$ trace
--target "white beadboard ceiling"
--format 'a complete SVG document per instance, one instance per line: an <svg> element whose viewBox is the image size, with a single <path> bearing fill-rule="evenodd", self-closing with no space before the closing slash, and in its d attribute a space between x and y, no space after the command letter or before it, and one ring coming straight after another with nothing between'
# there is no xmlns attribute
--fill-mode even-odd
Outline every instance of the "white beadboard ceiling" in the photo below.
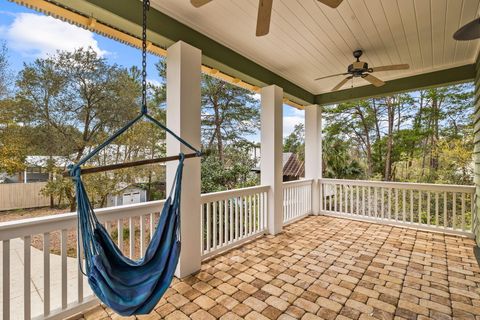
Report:
<svg viewBox="0 0 480 320"><path fill-rule="evenodd" d="M226 46L315 94L327 92L343 78L341 76L318 81L312 79L346 71L347 66L354 61L352 54L354 50L360 48L365 51L361 59L373 67L383 65L405 63L410 64L410 70L374 73L384 81L473 63L478 52L480 40L461 42L453 40L452 35L461 26L479 16L480 0L346 0L336 9L329 8L315 0L273 0L273 9L269 35L262 37L255 37L255 31L258 0L215 0L200 8L194 8L188 0L150 0L153 7ZM355 87L368 84L365 80L356 78L353 84ZM343 88L351 87L350 83Z"/></svg>

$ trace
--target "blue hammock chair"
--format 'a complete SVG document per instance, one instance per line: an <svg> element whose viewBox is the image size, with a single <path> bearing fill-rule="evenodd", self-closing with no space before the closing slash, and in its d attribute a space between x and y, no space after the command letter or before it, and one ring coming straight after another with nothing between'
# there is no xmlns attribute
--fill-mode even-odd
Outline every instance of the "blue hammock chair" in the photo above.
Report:
<svg viewBox="0 0 480 320"><path fill-rule="evenodd" d="M96 217L81 178L81 166L104 148L139 120L144 117L174 136L183 144L200 156L200 152L152 117L144 110L134 119L74 165L69 167L69 173L73 178L76 190L78 222L78 231L85 256L85 269L80 265L82 272L88 277L88 281L93 291L102 302L120 315L125 316L140 314L148 314L155 306L171 283L178 261L181 247L180 240L180 202L182 175L185 155L181 152L173 185L169 195L164 204L156 229L146 250L144 257L138 260L132 260L125 256L111 238L108 232Z"/></svg>

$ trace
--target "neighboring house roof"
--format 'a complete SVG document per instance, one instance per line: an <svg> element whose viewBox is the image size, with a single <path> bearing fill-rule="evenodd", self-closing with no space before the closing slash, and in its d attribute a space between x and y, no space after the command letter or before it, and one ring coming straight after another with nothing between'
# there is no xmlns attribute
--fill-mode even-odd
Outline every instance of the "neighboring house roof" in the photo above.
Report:
<svg viewBox="0 0 480 320"><path fill-rule="evenodd" d="M50 159L50 156L27 156L25 161L28 167L40 167L44 168L47 167L48 162ZM57 167L65 167L72 162L65 157L61 156L53 156L51 159L52 159Z"/></svg>
<svg viewBox="0 0 480 320"><path fill-rule="evenodd" d="M284 176L304 177L305 173L304 162L300 160L296 154L294 153L289 152L285 152L282 157L283 175ZM251 170L254 170L252 171L260 172L260 162L259 165Z"/></svg>
<svg viewBox="0 0 480 320"><path fill-rule="evenodd" d="M283 153L283 175L285 176L304 177L305 173L304 163L298 158L297 154L293 153Z"/></svg>

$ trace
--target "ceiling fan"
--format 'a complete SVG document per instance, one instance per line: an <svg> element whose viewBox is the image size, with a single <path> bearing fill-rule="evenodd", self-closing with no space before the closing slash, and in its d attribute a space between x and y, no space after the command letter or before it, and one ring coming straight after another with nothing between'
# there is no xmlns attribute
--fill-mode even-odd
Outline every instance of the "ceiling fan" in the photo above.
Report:
<svg viewBox="0 0 480 320"><path fill-rule="evenodd" d="M337 84L331 91L335 91L339 89L346 83L353 78L361 77L372 84L377 87L383 86L386 83L371 74L371 73L375 72L396 70L400 70L409 69L409 64L403 64L389 65L377 67L369 67L368 63L359 60L363 53L361 49L353 51L353 56L357 59L352 64L348 66L347 72L345 73L336 74L318 78L314 81L342 75L349 75Z"/></svg>
<svg viewBox="0 0 480 320"><path fill-rule="evenodd" d="M256 36L263 36L269 34L270 21L271 17L272 7L273 0L259 0L258 14L257 19ZM338 7L343 0L316 0L332 8ZM212 1L213 0L190 0L191 4L195 7L198 8Z"/></svg>
<svg viewBox="0 0 480 320"><path fill-rule="evenodd" d="M461 41L465 41L479 39L480 37L480 18L476 18L476 19L470 22L463 26L454 33L453 38L456 40Z"/></svg>

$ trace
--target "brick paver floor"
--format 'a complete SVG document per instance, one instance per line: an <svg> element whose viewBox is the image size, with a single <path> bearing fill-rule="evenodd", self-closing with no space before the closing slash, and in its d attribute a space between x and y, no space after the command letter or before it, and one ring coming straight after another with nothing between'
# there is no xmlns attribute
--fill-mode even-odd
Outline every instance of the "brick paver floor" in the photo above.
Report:
<svg viewBox="0 0 480 320"><path fill-rule="evenodd" d="M282 234L275 236L265 236L204 263L199 273L182 280L175 279L153 313L138 319L284 319L480 319L480 270L473 253L474 241L467 238L323 216L311 216L285 227ZM80 316L89 319L120 318L107 309L97 307Z"/></svg>

